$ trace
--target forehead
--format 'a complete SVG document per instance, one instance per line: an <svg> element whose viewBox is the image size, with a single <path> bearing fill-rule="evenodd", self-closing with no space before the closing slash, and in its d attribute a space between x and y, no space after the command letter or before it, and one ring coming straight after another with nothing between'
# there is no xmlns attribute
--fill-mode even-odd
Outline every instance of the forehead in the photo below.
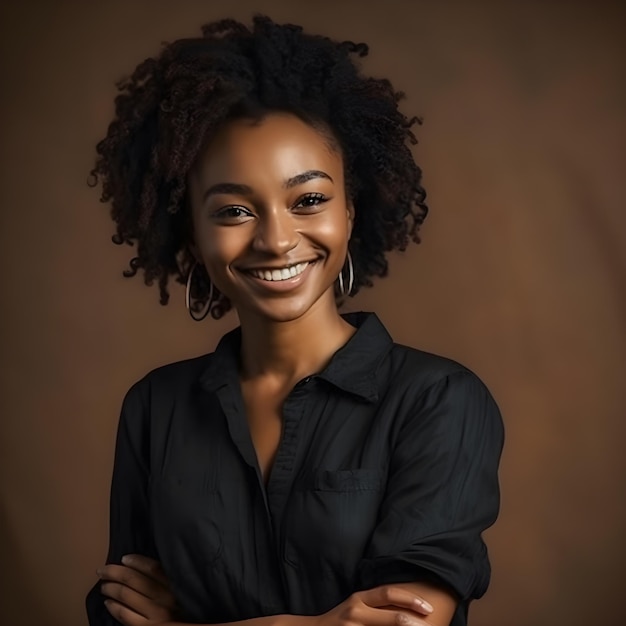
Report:
<svg viewBox="0 0 626 626"><path fill-rule="evenodd" d="M209 182L236 181L233 177L257 177L285 179L304 171L315 169L326 171L332 170L334 178L342 173L343 163L341 154L329 131L314 127L294 115L286 113L272 113L258 120L239 119L228 122L213 136L200 154L194 168L195 175Z"/></svg>

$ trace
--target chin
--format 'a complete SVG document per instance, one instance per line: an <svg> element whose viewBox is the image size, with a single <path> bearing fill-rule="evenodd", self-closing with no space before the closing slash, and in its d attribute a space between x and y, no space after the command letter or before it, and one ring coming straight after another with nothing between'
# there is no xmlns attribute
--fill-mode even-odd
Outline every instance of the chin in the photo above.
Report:
<svg viewBox="0 0 626 626"><path fill-rule="evenodd" d="M300 319L309 311L311 307L301 306L295 306L284 306L268 307L263 310L259 310L255 311L256 316L264 319L269 322L282 323L291 322Z"/></svg>
<svg viewBox="0 0 626 626"><path fill-rule="evenodd" d="M291 297L262 302L253 302L244 307L246 316L264 320L268 322L280 323L291 322L299 319L311 312L319 306L323 306L323 297L317 299L312 301L308 298L303 298Z"/></svg>

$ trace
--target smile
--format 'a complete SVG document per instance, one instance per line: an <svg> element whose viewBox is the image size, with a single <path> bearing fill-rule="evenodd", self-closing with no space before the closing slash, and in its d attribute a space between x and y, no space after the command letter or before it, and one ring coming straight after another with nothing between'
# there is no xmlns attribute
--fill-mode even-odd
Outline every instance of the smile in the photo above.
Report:
<svg viewBox="0 0 626 626"><path fill-rule="evenodd" d="M289 280L303 273L308 266L309 262L300 263L279 269L256 269L248 270L251 275L261 280L273 282Z"/></svg>

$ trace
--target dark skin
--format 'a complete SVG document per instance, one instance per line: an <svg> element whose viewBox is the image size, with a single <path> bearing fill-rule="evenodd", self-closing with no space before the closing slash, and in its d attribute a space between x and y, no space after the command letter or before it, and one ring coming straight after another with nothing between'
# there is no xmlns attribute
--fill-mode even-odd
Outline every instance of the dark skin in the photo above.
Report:
<svg viewBox="0 0 626 626"><path fill-rule="evenodd" d="M216 287L233 302L243 330L240 380L252 441L256 450L260 474L267 484L280 440L284 399L299 380L324 368L334 354L356 330L341 318L335 301L334 284L344 264L355 212L346 194L341 153L327 135L291 115L275 113L258 122L239 120L227 124L206 148L189 175L189 193L192 210L194 240L190 245L199 263L203 264ZM320 616L270 616L234 623L243 626L390 626L399 624L449 626L457 601L447 590L417 582L388 585L354 594L332 610ZM102 592L112 599L106 605L113 616L125 626L146 626L150 624L174 625L173 597L158 563L135 554L126 565L107 565L98 573L105 582Z"/></svg>
<svg viewBox="0 0 626 626"><path fill-rule="evenodd" d="M346 198L342 162L327 140L320 138L319 133L292 116L277 115L258 125L246 119L231 124L214 138L191 173L189 186L195 237L195 252L219 290L231 300L239 315L242 331L242 359L241 386L252 438L263 477L267 480L280 438L282 422L281 407L288 393L299 380L323 368L333 353L347 341L355 330L339 316L333 292L333 284L344 262L351 230L353 210ZM287 281L261 280L250 271L271 271L309 262L303 273ZM313 137L317 142L317 150L302 150L303 143L309 146Z"/></svg>

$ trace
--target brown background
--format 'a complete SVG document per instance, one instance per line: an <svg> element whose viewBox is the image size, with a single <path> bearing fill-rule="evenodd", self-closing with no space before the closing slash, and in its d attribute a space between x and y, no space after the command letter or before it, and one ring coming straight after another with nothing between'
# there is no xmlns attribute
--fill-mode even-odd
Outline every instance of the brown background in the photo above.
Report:
<svg viewBox="0 0 626 626"><path fill-rule="evenodd" d="M156 292L120 277L132 250L112 246L108 213L85 183L95 144L104 132L112 110L113 83L165 40L196 33L200 23L227 14L246 19L256 10L336 37L368 41L372 48L366 71L391 77L409 95L403 109L425 116L417 156L424 169L432 212L425 227L423 245L393 259L391 277L357 299L349 308L376 309L398 340L456 358L474 369L487 382L503 410L508 431L501 473L503 496L501 520L487 533L494 569L491 591L473 609L473 625L622 624L625 544L626 230L624 167L626 163L626 13L620 4L605 2L475 2L239 1L227 3L179 1L37 2L3 3L0 12L0 246L2 269L0 496L1 564L0 623L13 626L84 625L83 598L105 553L109 480L116 423L122 395L132 382L156 365L208 351L234 319L194 325L183 310L183 289L175 287L171 307L159 307Z"/></svg>

